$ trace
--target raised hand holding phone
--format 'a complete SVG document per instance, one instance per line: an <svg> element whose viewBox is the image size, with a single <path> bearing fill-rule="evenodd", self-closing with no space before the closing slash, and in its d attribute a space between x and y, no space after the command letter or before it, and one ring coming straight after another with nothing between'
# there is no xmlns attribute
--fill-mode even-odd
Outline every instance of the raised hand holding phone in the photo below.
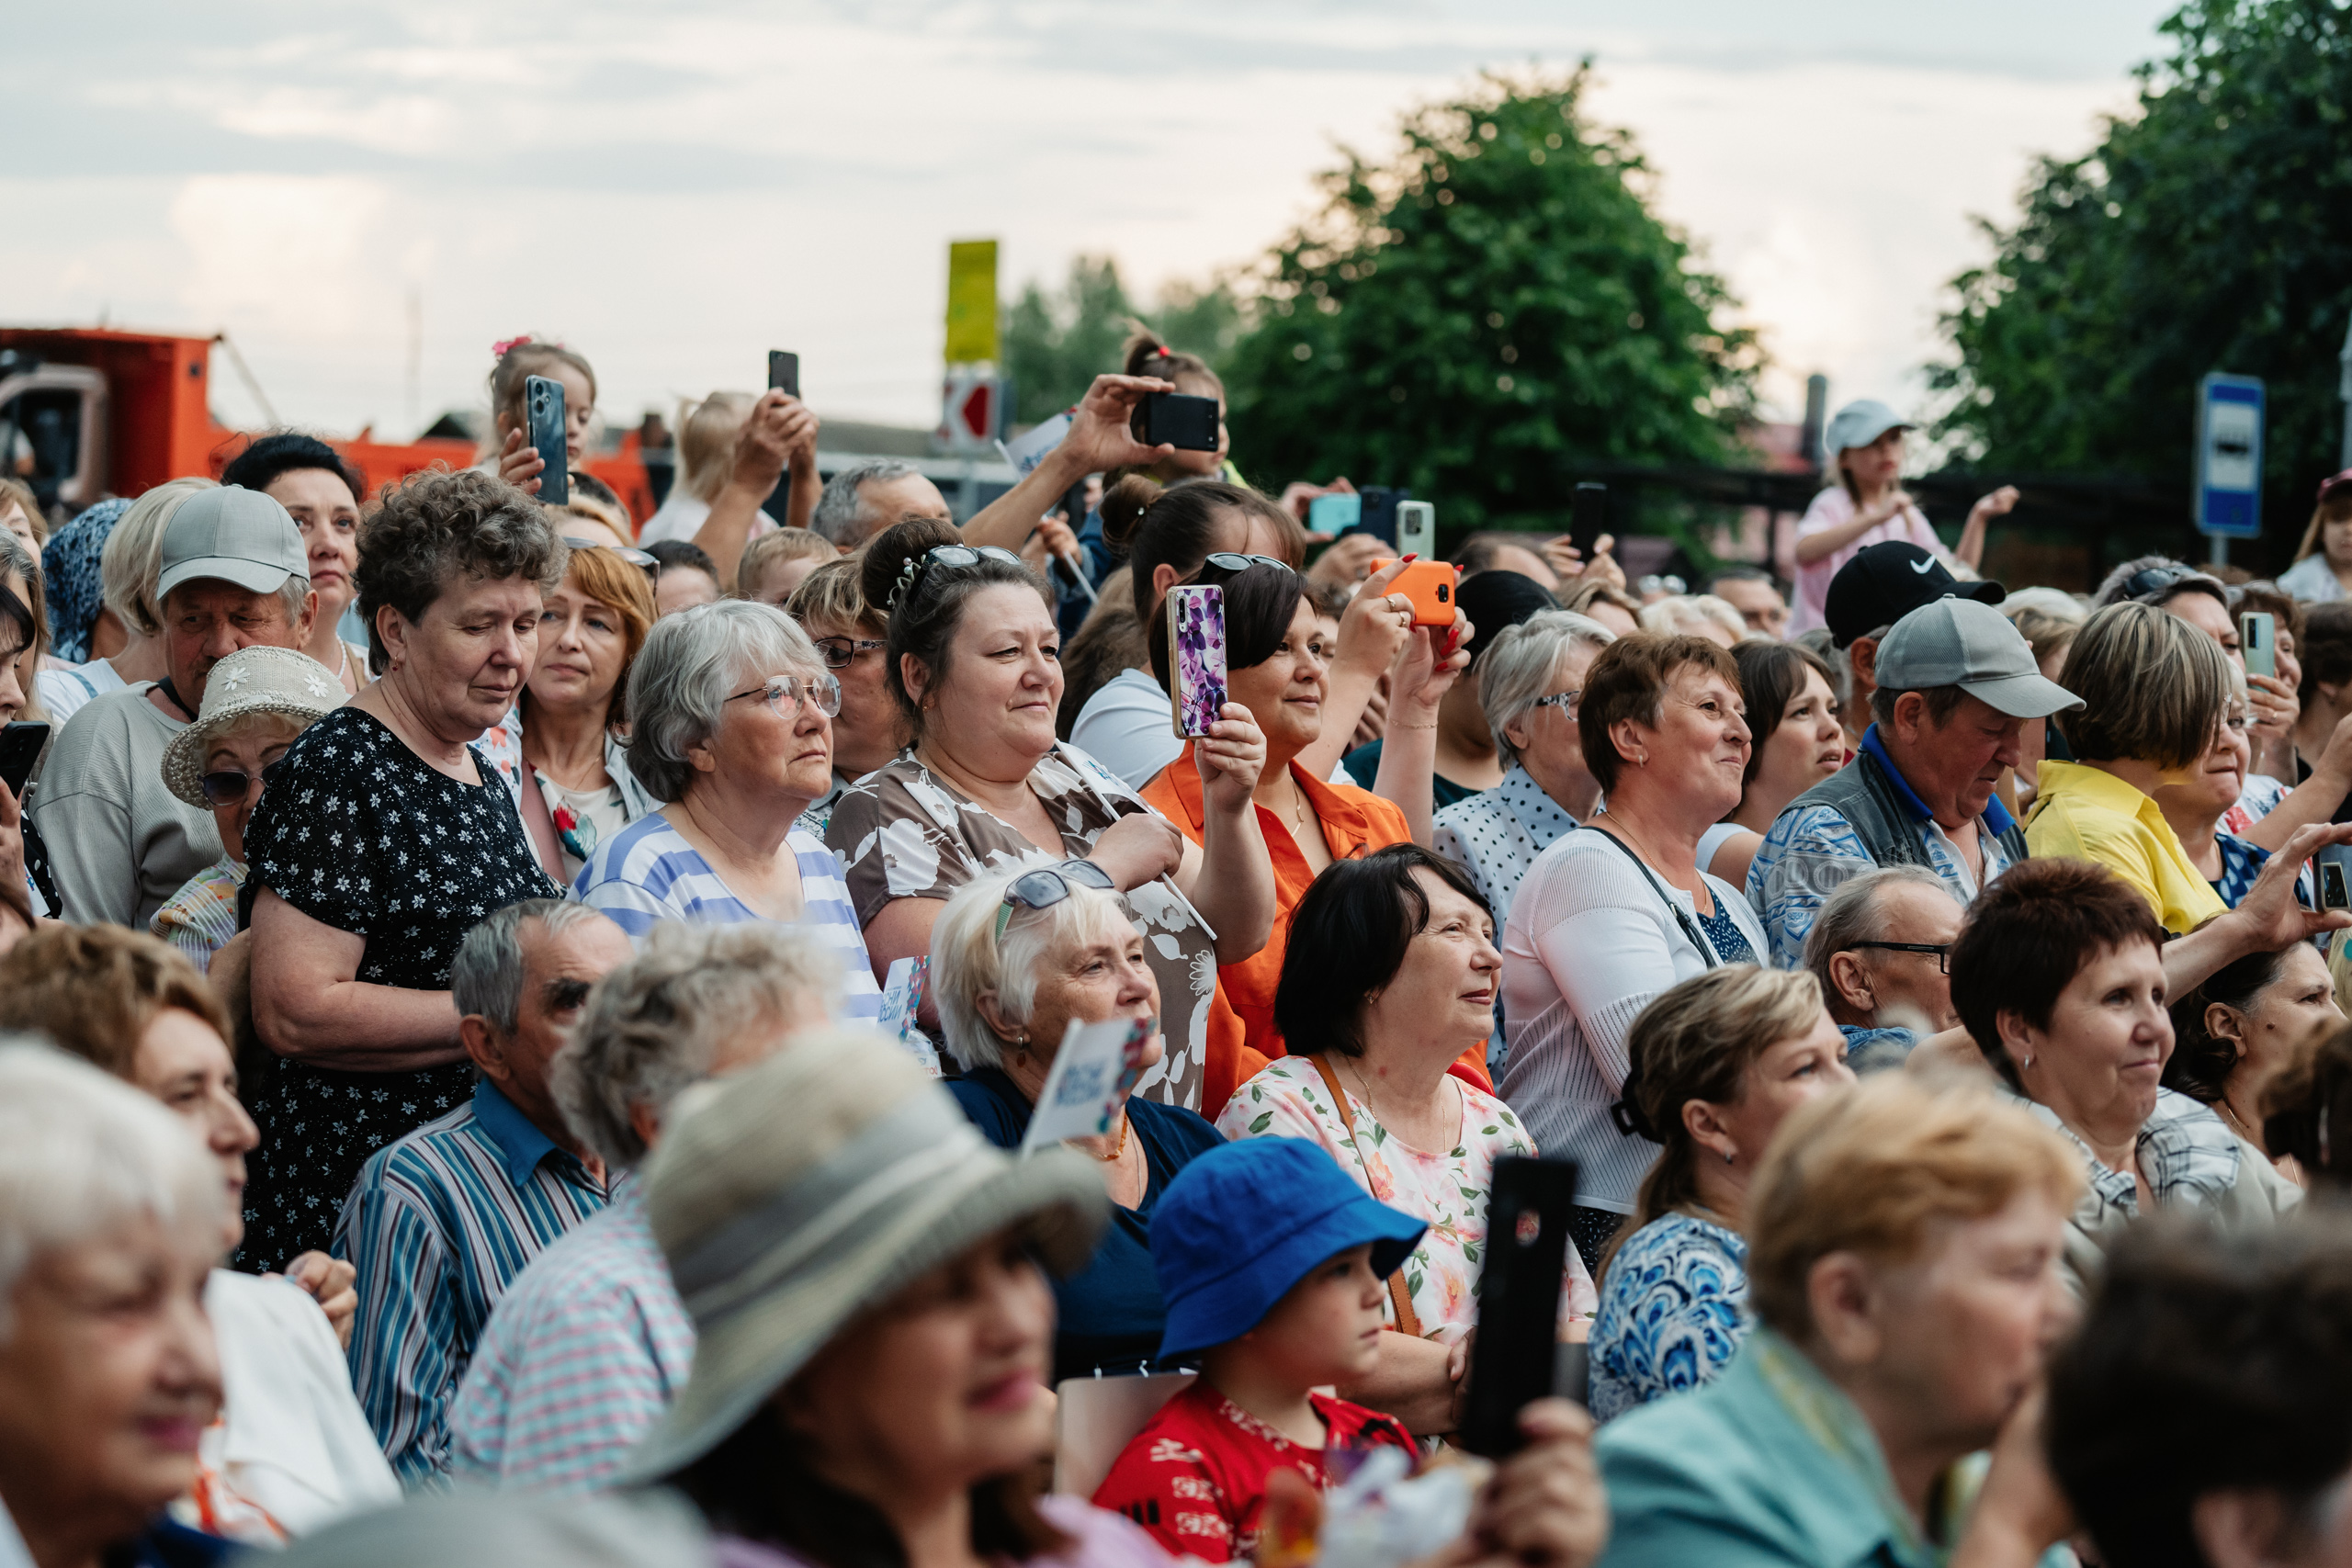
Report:
<svg viewBox="0 0 2352 1568"><path fill-rule="evenodd" d="M1167 660L1173 733L1182 739L1205 737L1220 717L1227 700L1226 632L1222 588L1213 584L1170 588L1165 598L1169 644Z"/></svg>
<svg viewBox="0 0 2352 1568"><path fill-rule="evenodd" d="M563 383L547 377L532 376L526 379L526 412L530 442L542 464L536 493L544 505L564 505L569 502L568 442Z"/></svg>

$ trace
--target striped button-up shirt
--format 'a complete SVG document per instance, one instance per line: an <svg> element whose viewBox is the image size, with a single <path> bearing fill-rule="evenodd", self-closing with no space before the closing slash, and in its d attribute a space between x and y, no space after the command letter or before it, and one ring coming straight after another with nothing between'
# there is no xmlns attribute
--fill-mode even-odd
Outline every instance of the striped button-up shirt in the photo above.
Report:
<svg viewBox="0 0 2352 1568"><path fill-rule="evenodd" d="M447 1410L493 1307L509 1284L550 1242L605 1209L612 1195L571 1152L560 1148L486 1078L468 1106L418 1128L371 1156L361 1170L334 1234L332 1253L355 1264L360 1305L349 1350L354 1389L395 1472L408 1488L435 1483L448 1470Z"/></svg>
<svg viewBox="0 0 2352 1568"><path fill-rule="evenodd" d="M456 1398L450 1420L454 1478L460 1482L563 1491L591 1491L616 1471L631 1449L659 1419L689 1375L696 1336L649 1224L640 1189L631 1186L618 1194L608 1210L554 1244L518 1279L498 1304Z"/></svg>

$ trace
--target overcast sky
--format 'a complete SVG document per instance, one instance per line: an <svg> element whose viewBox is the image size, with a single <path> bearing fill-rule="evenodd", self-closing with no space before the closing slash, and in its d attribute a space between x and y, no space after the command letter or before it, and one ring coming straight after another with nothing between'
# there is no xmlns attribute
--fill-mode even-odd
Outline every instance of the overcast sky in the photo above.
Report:
<svg viewBox="0 0 2352 1568"><path fill-rule="evenodd" d="M918 424L935 420L947 240L999 237L1007 296L1031 276L1057 281L1073 252L1110 252L1138 291L1252 259L1307 209L1336 143L1385 154L1402 109L1463 87L1480 71L1598 59L1592 115L1633 130L1659 174L1657 203L1727 277L1775 359L1767 400L1790 412L1810 370L1828 373L1834 395L1917 403L1946 278L1988 254L1971 216L2007 217L2035 153L2079 154L2132 99L2131 66L2162 51L2160 0L1979 0L1963 6L1871 0L1650 0L1637 7L1589 0L1194 0L1147 8L1099 0L883 0L865 5L412 0L198 6L139 1L28 9L10 19L9 154L0 178L0 320L231 333L283 419L324 430L407 434L445 407L481 402L492 341L526 331L566 339L597 365L608 419L763 378L766 348L795 347L819 412ZM222 366L218 412L238 424L261 415ZM421 320L421 384L412 403L408 369L412 299Z"/></svg>

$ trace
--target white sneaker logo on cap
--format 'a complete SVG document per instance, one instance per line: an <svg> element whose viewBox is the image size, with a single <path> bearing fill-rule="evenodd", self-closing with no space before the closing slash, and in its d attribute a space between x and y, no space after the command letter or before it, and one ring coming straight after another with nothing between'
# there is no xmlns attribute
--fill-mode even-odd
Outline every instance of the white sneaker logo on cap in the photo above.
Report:
<svg viewBox="0 0 2352 1568"><path fill-rule="evenodd" d="M1916 560L1910 563L1910 569L1917 574L1925 575L1935 563L1932 557Z"/></svg>

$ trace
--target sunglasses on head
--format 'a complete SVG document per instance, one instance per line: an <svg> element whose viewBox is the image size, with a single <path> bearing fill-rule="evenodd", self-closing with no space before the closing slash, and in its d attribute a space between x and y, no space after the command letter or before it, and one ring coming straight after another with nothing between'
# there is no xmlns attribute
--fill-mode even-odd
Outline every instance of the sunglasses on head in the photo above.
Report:
<svg viewBox="0 0 2352 1568"><path fill-rule="evenodd" d="M1218 551L1204 557L1204 563L1223 570L1240 572L1253 566L1272 567L1287 572L1295 570L1288 562L1262 555Z"/></svg>
<svg viewBox="0 0 2352 1568"><path fill-rule="evenodd" d="M643 570L652 580L658 582L662 570L662 561L649 552L631 547L612 546L594 539L566 536L563 541L573 549L605 549Z"/></svg>
<svg viewBox="0 0 2352 1568"><path fill-rule="evenodd" d="M282 765L283 758L266 765L256 774L235 769L225 769L203 773L198 780L199 790L209 804L220 807L232 806L243 802L256 779L266 786Z"/></svg>
<svg viewBox="0 0 2352 1568"><path fill-rule="evenodd" d="M2125 597L2139 599L2161 592L2199 574L2193 568L2175 565L2143 569L2129 579L2124 586Z"/></svg>
<svg viewBox="0 0 2352 1568"><path fill-rule="evenodd" d="M1109 875L1090 860L1073 859L1024 874L1010 884L997 915L995 935L1001 940L1016 907L1043 910L1068 899L1073 886L1113 891L1116 886Z"/></svg>
<svg viewBox="0 0 2352 1568"><path fill-rule="evenodd" d="M999 546L972 547L959 544L946 544L934 547L920 557L909 559L887 607L894 607L899 601L910 599L934 564L954 570L967 570L989 558L1028 570L1016 554Z"/></svg>

